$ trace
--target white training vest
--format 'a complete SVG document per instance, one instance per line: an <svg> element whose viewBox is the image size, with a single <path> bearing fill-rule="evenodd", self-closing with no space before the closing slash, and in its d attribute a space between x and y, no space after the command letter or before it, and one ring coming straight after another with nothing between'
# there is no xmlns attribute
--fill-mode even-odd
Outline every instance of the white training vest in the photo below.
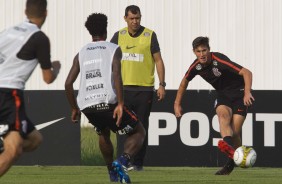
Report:
<svg viewBox="0 0 282 184"><path fill-rule="evenodd" d="M118 46L118 45L109 42L103 41L93 42L87 44L83 47L79 53L79 57L80 73L81 77L79 90L77 98L77 102L80 110L82 110L93 105L100 104L100 103L113 104L117 103L116 93L113 87L114 83L112 72L112 64L114 55Z"/></svg>
<svg viewBox="0 0 282 184"><path fill-rule="evenodd" d="M17 25L7 29L0 33L0 88L24 89L26 81L27 81L34 69L38 63L37 59L29 60L24 60L17 58L17 54L26 43L32 35L36 32L40 30L36 25L28 22L24 22Z"/></svg>

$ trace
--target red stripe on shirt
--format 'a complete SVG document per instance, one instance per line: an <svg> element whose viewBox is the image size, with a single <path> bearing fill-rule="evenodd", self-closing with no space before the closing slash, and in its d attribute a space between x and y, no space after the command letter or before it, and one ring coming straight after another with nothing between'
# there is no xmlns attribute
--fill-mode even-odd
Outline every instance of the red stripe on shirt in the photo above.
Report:
<svg viewBox="0 0 282 184"><path fill-rule="evenodd" d="M199 63L199 61L196 61L188 70L187 75L186 73L185 78L187 78L189 76L190 72L195 66L195 65Z"/></svg>
<svg viewBox="0 0 282 184"><path fill-rule="evenodd" d="M218 61L226 65L227 65L237 71L240 72L241 69L234 65L228 62L217 57L213 54L212 53L212 58L214 58Z"/></svg>

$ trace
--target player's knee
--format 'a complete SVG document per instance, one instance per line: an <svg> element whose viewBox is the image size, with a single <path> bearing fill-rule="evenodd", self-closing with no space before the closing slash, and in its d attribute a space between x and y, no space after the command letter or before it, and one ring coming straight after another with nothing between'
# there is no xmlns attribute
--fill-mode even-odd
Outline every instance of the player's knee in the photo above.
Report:
<svg viewBox="0 0 282 184"><path fill-rule="evenodd" d="M217 113L218 118L220 122L226 122L230 123L231 119L231 116L227 113Z"/></svg>

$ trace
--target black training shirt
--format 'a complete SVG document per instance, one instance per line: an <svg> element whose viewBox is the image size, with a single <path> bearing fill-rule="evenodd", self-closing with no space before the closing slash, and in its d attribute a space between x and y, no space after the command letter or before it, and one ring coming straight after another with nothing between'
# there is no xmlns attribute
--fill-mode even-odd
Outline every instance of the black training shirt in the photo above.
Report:
<svg viewBox="0 0 282 184"><path fill-rule="evenodd" d="M50 51L50 44L49 39L42 31L38 31L32 35L26 43L21 49L17 55L18 58L25 60L31 60L37 58L40 65L42 69L49 69L51 68Z"/></svg>
<svg viewBox="0 0 282 184"><path fill-rule="evenodd" d="M244 81L243 76L239 75L240 71L243 67L238 64L231 61L228 57L223 54L215 52L211 52L211 57L212 61L209 66L204 66L196 59L190 66L188 70L185 75L185 78L189 81L191 81L196 75L200 75L203 79L209 83L218 91L226 91L239 90L244 89Z"/></svg>

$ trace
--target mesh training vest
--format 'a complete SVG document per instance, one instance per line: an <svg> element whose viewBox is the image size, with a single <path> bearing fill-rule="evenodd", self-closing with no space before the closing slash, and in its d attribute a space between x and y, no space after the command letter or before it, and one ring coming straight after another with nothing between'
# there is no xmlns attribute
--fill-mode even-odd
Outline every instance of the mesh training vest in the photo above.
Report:
<svg viewBox="0 0 282 184"><path fill-rule="evenodd" d="M21 89L25 89L25 84L31 74L38 63L37 59L29 60L24 60L17 58L17 54L23 46L29 39L34 33L41 30L34 24L27 22L23 22L0 33L0 87L4 88Z"/></svg>
<svg viewBox="0 0 282 184"><path fill-rule="evenodd" d="M153 31L149 30L146 27L139 37L132 37L129 35L127 27L119 31L118 41L118 45L121 47L123 55L122 62L122 73L123 85L151 86L154 86L154 75L155 65L151 51L151 40Z"/></svg>
<svg viewBox="0 0 282 184"><path fill-rule="evenodd" d="M117 100L115 91L113 87L114 86L114 82L112 74L112 63L115 52L118 47L118 45L109 42L104 41L92 42L87 44L80 50L79 54L80 76L81 74L80 85L77 100L80 111L86 108L100 103L115 104Z"/></svg>

